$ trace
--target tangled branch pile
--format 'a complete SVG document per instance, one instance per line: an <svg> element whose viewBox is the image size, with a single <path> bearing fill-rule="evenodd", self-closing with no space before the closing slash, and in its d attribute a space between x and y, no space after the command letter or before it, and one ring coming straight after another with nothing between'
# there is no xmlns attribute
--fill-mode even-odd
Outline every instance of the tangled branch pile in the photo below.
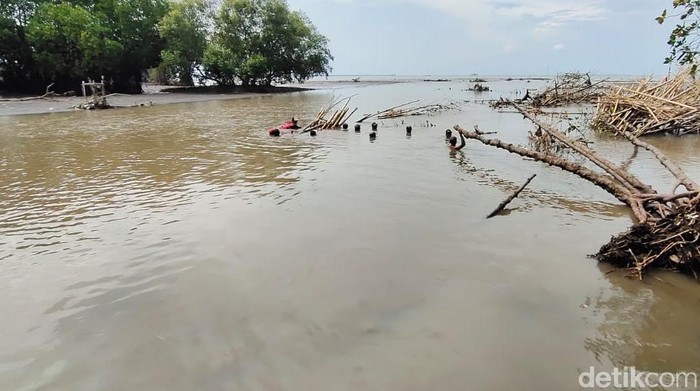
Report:
<svg viewBox="0 0 700 391"><path fill-rule="evenodd" d="M633 275L640 278L649 267L671 268L697 275L700 265L700 186L688 177L678 166L655 147L638 139L629 132L622 133L631 143L652 153L657 159L678 181L669 193L661 194L626 170L624 166L613 163L583 143L574 140L558 130L541 122L517 104L512 105L538 127L538 132L564 145L596 166L596 171L580 163L557 156L547 151L537 151L486 137L478 130L471 132L455 126L466 138L475 139L487 145L552 165L574 174L600 187L631 208L638 222L628 231L615 238L595 256L598 260L631 269ZM682 186L685 190L677 193Z"/></svg>
<svg viewBox="0 0 700 391"><path fill-rule="evenodd" d="M602 247L595 258L617 266L631 269L635 275L641 276L646 268L651 267L678 270L685 273L694 275L697 280L700 269L700 204L696 201L680 207L671 214L653 224L649 222L635 225L627 232L615 237L607 244Z"/></svg>
<svg viewBox="0 0 700 391"><path fill-rule="evenodd" d="M449 110L457 109L459 106L455 101L447 104L414 105L420 101L413 101L379 111L375 113L366 115L357 121L359 123L374 117L381 120L386 119L398 118L400 117L433 114Z"/></svg>
<svg viewBox="0 0 700 391"><path fill-rule="evenodd" d="M489 87L486 85L479 83L475 83L474 86L468 89L469 91L482 92L486 92L490 91L490 87Z"/></svg>
<svg viewBox="0 0 700 391"><path fill-rule="evenodd" d="M529 101L530 104L535 107L555 107L573 104L590 103L595 102L602 93L604 89L603 82L592 83L589 74L575 73L566 73L555 78L553 87L548 88L542 92L533 96L527 93L521 102Z"/></svg>
<svg viewBox="0 0 700 391"><path fill-rule="evenodd" d="M662 132L671 133L678 135L700 132L700 82L695 80L687 70L668 80L660 82L652 82L648 80L642 80L632 87L621 86L604 93L598 100L597 112L592 121L593 128L599 131L616 133L622 131L626 131L638 136Z"/></svg>

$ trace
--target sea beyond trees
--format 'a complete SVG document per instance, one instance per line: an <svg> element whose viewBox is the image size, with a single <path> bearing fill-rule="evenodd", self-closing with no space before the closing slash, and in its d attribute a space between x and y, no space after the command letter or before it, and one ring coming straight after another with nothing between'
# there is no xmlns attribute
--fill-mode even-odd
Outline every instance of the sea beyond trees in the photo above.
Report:
<svg viewBox="0 0 700 391"><path fill-rule="evenodd" d="M251 86L304 81L315 76L329 74L333 57L328 48L328 41L302 12L290 10L285 0L224 0L216 3L212 0L29 0L0 0L0 91L15 93L42 93L50 83L54 91L79 91L81 81L105 79L109 91L138 94L148 71L163 83L190 86L196 82L228 86L238 85Z"/></svg>

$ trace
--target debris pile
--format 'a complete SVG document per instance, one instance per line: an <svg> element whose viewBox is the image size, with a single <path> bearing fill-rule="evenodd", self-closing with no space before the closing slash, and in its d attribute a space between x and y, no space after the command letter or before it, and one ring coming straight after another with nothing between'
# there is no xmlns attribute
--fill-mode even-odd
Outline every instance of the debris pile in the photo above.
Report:
<svg viewBox="0 0 700 391"><path fill-rule="evenodd" d="M700 82L694 79L688 70L681 72L672 78L658 82L653 82L649 80L641 80L636 85L615 87L598 98L597 112L592 121L591 126L598 131L616 133L626 131L630 132L637 137L657 133L671 133L677 135L700 132Z"/></svg>
<svg viewBox="0 0 700 391"><path fill-rule="evenodd" d="M356 122L360 123L371 118L376 118L380 120L397 118L407 116L415 116L420 115L433 114L449 110L455 110L460 106L455 102L443 104L415 105L420 101L416 100L411 102L406 103L383 110L377 112L372 114L368 114L361 118Z"/></svg>
<svg viewBox="0 0 700 391"><path fill-rule="evenodd" d="M529 90L520 102L522 103L526 102L535 107L556 107L574 104L591 103L595 102L605 89L604 80L593 84L589 74L575 73L566 73L555 78L553 86L535 95L530 95Z"/></svg>
<svg viewBox="0 0 700 391"><path fill-rule="evenodd" d="M85 98L85 102L78 104L73 108L80 109L90 110L97 109L108 109L113 107L108 103L106 98L112 95L106 95L104 76L101 82L95 82L91 80L82 83L82 87L83 97ZM89 96L88 98L88 92L90 92Z"/></svg>
<svg viewBox="0 0 700 391"><path fill-rule="evenodd" d="M697 279L700 271L700 204L695 199L687 204L683 205L664 218L655 222L648 222L635 225L627 232L614 237L609 243L603 246L595 257L599 260L619 267L631 269L635 275L641 276L646 268L657 268L677 270L692 275Z"/></svg>
<svg viewBox="0 0 700 391"><path fill-rule="evenodd" d="M548 135L547 140L565 145L577 159L563 158L549 151L540 151L485 137L483 131L466 131L458 126L454 127L467 138L557 167L580 177L598 186L631 208L637 222L629 231L618 236L602 248L596 256L598 260L630 269L632 275L641 279L646 269L658 267L668 268L696 275L700 269L700 186L686 175L680 167L652 145L640 140L630 132L621 132L634 146L645 149L657 158L658 162L678 181L668 193L660 193L628 171L625 166L614 163L582 142L540 121L518 104L513 104L517 111L538 126L534 136ZM595 170L580 162L580 158L585 158L590 164L597 166Z"/></svg>
<svg viewBox="0 0 700 391"><path fill-rule="evenodd" d="M486 92L490 91L490 88L487 86L480 83L475 83L474 86L468 89L469 91L482 92Z"/></svg>

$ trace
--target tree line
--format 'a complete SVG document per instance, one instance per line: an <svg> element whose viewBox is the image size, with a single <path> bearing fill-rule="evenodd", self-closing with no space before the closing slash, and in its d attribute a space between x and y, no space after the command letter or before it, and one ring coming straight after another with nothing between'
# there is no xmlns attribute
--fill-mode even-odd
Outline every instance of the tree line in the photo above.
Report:
<svg viewBox="0 0 700 391"><path fill-rule="evenodd" d="M160 82L187 86L207 81L223 86L267 86L274 83L301 82L314 76L328 74L333 57L328 48L328 41L302 12L290 10L285 0L201 0L0 0L0 90L18 93L33 93L43 91L51 82L55 91L78 90L81 82L88 79L100 80L103 76L111 92L140 93L142 82L148 72Z"/></svg>

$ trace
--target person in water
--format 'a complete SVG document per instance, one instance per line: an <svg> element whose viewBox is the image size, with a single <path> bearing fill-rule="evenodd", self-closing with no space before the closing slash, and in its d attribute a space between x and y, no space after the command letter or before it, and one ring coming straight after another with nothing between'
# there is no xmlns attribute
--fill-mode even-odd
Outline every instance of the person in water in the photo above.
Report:
<svg viewBox="0 0 700 391"><path fill-rule="evenodd" d="M284 122L283 124L276 128L272 128L268 130L270 136L279 137L281 134L294 133L294 130L300 129L297 123L297 119L293 116L291 119Z"/></svg>
<svg viewBox="0 0 700 391"><path fill-rule="evenodd" d="M297 123L297 119L294 117L293 117L289 120L285 121L285 123L279 127L281 128L279 129L298 129L300 128Z"/></svg>
<svg viewBox="0 0 700 391"><path fill-rule="evenodd" d="M451 151L458 151L462 149L466 144L466 141L461 131L460 130L459 135L461 140L461 144L457 147L457 137L455 136L450 137L449 142L449 147Z"/></svg>

